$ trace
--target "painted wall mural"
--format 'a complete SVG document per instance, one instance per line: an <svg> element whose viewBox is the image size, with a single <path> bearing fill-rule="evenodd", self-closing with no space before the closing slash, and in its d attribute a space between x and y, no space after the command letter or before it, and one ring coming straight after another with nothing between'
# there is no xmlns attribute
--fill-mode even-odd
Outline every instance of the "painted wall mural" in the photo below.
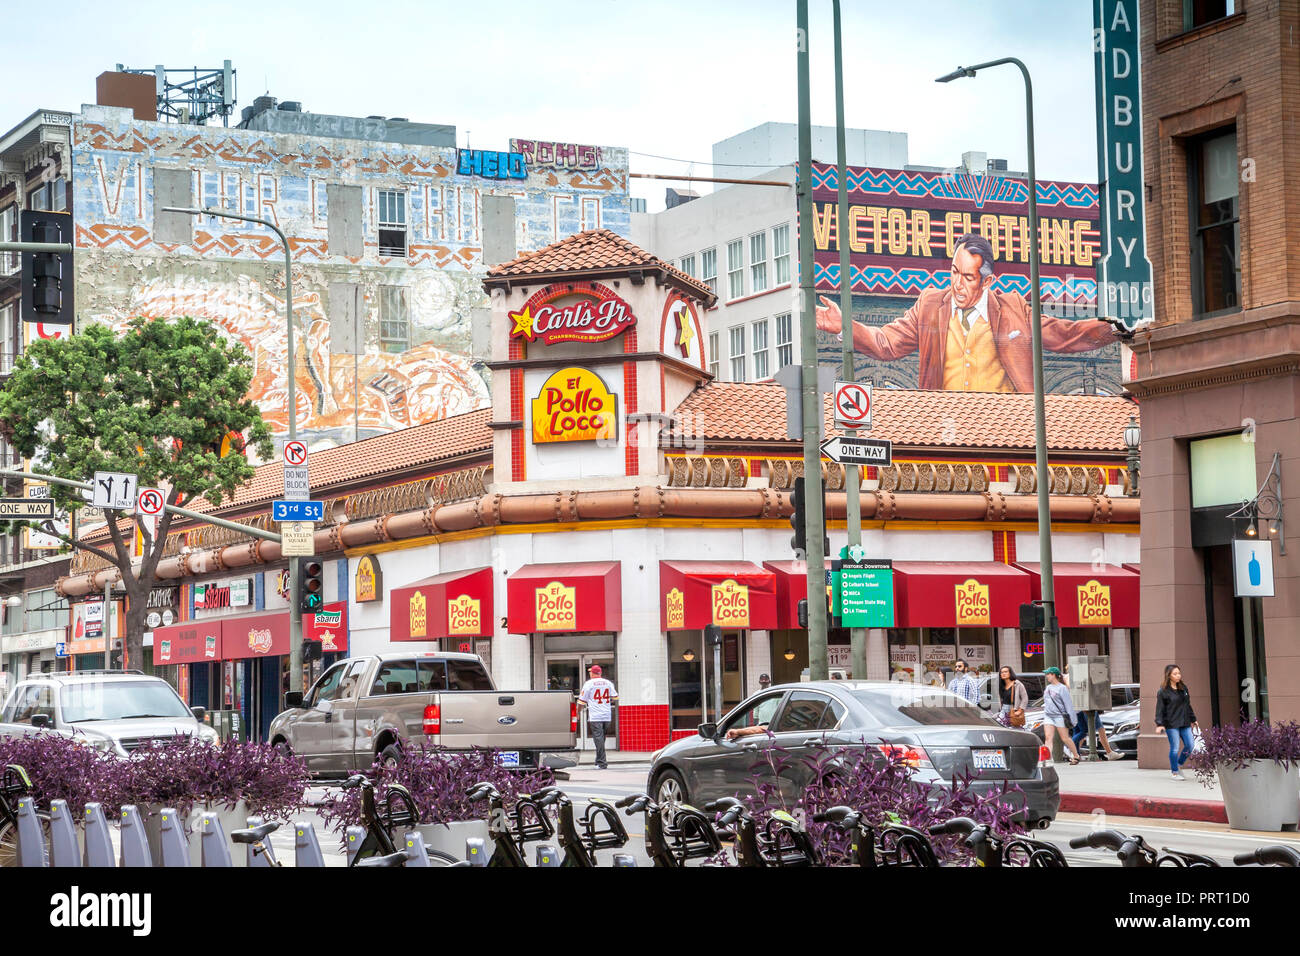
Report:
<svg viewBox="0 0 1300 956"><path fill-rule="evenodd" d="M288 430L282 246L263 226L213 218L195 219L190 241L170 242L157 226L155 207L177 202L157 170L189 171L189 205L226 208L270 219L285 231L292 250L298 426L319 447L456 415L488 403L487 375L471 353L470 315L488 302L482 291L483 195L510 195L516 199L515 246L521 252L537 249L574 232L601 226L627 236L629 223L627 150L584 147L581 164L527 164L524 178L493 179L459 172L457 149L136 121L124 110L86 106L73 126L74 208L77 225L78 321L101 321L119 328L137 314L164 318L187 315L209 319L252 352L256 366L252 393L274 433ZM350 206L339 203L331 229L329 201L339 187L353 187Z"/></svg>

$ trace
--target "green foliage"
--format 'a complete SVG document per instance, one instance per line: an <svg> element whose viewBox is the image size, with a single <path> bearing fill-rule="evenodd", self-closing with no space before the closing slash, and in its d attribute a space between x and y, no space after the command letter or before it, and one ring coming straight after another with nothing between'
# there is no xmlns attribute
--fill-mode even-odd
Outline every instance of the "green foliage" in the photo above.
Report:
<svg viewBox="0 0 1300 956"><path fill-rule="evenodd" d="M169 321L136 318L120 338L107 326L96 324L66 339L37 341L16 361L13 373L0 389L0 433L23 457L41 457L44 470L63 478L90 481L95 471L136 473L141 488L170 482L184 502L201 495L217 505L253 476L253 468L240 453L220 457L221 440L231 431L245 435L247 447L268 459L274 450L259 409L246 397L253 372L251 356L240 344L223 340L212 323L186 318ZM73 511L84 503L77 490L56 485L50 491L61 508Z"/></svg>

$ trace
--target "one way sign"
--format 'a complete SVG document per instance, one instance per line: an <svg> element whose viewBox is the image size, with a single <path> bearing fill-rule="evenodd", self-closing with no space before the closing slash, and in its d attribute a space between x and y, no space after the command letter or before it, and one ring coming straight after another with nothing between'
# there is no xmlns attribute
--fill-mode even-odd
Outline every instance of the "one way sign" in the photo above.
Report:
<svg viewBox="0 0 1300 956"><path fill-rule="evenodd" d="M820 446L823 455L837 463L849 465L869 465L886 466L892 464L892 443L888 440L865 439L853 437L841 436L824 441Z"/></svg>

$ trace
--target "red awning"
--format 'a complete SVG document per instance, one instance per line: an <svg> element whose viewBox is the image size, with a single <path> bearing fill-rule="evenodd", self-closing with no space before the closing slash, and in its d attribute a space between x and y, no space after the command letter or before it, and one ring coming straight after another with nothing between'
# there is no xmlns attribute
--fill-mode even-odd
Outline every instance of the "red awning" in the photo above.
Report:
<svg viewBox="0 0 1300 956"><path fill-rule="evenodd" d="M281 610L257 614L218 619L221 624L221 659L228 660L286 655L290 653L290 623L288 610Z"/></svg>
<svg viewBox="0 0 1300 956"><path fill-rule="evenodd" d="M321 610L313 614L304 614L303 619L304 641L322 642L322 653L347 652L348 646L347 601L341 601L324 605Z"/></svg>
<svg viewBox="0 0 1300 956"><path fill-rule="evenodd" d="M211 618L202 620L193 620L153 629L154 638L153 651L155 665L171 664L209 663L220 659L221 629L221 618Z"/></svg>
<svg viewBox="0 0 1300 956"><path fill-rule="evenodd" d="M1125 567L1104 564L1100 569L1089 563L1053 563L1053 567L1056 613L1061 627L1140 627L1140 574ZM1040 600L1042 593L1039 564L1024 563L1019 565L1031 575L1032 598Z"/></svg>
<svg viewBox="0 0 1300 956"><path fill-rule="evenodd" d="M806 564L791 560L787 561L765 561L762 566L774 574L777 617L776 627L782 629L799 629L798 604L807 596L807 579ZM828 584L827 604L829 609L830 600Z"/></svg>
<svg viewBox="0 0 1300 956"><path fill-rule="evenodd" d="M507 613L509 633L621 631L621 564L617 562L574 562L523 566L507 578Z"/></svg>
<svg viewBox="0 0 1300 956"><path fill-rule="evenodd" d="M1030 601L1031 576L1020 568L998 562L919 562L895 561L894 566L896 617L899 627L1019 627L1019 606Z"/></svg>
<svg viewBox="0 0 1300 956"><path fill-rule="evenodd" d="M449 572L429 577L392 591L390 597L390 641L429 641L447 637L491 637L493 633L494 607L493 598L493 572L491 567Z"/></svg>
<svg viewBox="0 0 1300 956"><path fill-rule="evenodd" d="M749 562L660 561L661 623L662 630L701 629L712 622L724 628L771 629L778 627L776 574Z"/></svg>

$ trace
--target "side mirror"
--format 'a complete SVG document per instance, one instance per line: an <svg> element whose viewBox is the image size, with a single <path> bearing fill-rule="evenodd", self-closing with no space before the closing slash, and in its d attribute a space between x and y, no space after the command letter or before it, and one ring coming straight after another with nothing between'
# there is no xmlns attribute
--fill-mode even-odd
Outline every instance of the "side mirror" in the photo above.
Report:
<svg viewBox="0 0 1300 956"><path fill-rule="evenodd" d="M285 694L285 702L287 707L294 708L300 708L303 704L303 692L292 691Z"/></svg>
<svg viewBox="0 0 1300 956"><path fill-rule="evenodd" d="M706 722L699 725L698 730L699 735L703 738L711 740L716 739L718 730L716 722Z"/></svg>
<svg viewBox="0 0 1300 956"><path fill-rule="evenodd" d="M31 724L33 727L42 729L47 728L50 724L50 719L48 715L39 713L33 715L31 719Z"/></svg>
<svg viewBox="0 0 1300 956"><path fill-rule="evenodd" d="M193 706L191 710L196 720L203 723L206 719L207 712L205 707L199 706Z"/></svg>

